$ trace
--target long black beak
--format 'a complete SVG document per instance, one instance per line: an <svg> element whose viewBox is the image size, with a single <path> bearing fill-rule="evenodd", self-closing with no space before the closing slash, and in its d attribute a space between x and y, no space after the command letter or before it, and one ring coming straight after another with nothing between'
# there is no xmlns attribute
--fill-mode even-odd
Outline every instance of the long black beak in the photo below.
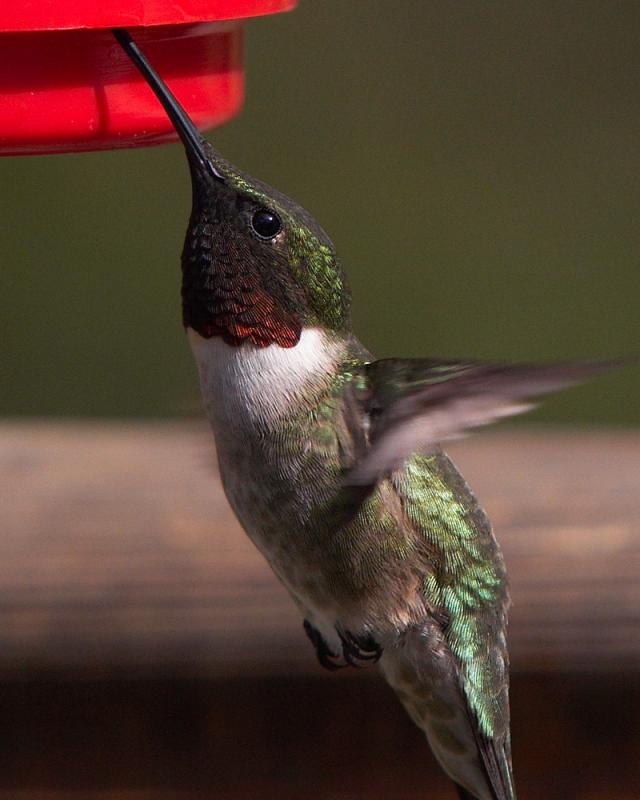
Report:
<svg viewBox="0 0 640 800"><path fill-rule="evenodd" d="M126 29L118 28L112 30L116 39L141 72L160 101L181 139L190 161L195 160L201 170L209 174L215 179L221 182L226 182L224 176L218 172L206 153L205 147L206 141L168 87L155 71L132 38Z"/></svg>

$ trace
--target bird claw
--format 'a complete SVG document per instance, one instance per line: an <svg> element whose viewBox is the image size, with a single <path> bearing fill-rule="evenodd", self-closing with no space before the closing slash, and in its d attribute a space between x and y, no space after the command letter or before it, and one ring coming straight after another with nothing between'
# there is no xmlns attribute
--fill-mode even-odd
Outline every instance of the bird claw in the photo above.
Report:
<svg viewBox="0 0 640 800"><path fill-rule="evenodd" d="M382 655L382 648L370 635L358 637L348 631L338 631L342 645L342 655L333 652L321 634L309 621L305 619L303 625L306 635L314 646L319 663L328 670L333 671L349 666L361 668L371 663L376 663Z"/></svg>
<svg viewBox="0 0 640 800"><path fill-rule="evenodd" d="M339 660L340 656L332 651L321 634L306 618L303 623L304 631L316 650L316 656L321 666L328 670L333 671L346 667L348 663L343 663Z"/></svg>
<svg viewBox="0 0 640 800"><path fill-rule="evenodd" d="M368 665L358 662L365 662L376 663L380 658L382 654L382 647L375 641L371 635L364 637L356 637L351 632L339 632L343 647L343 656L347 664L358 668Z"/></svg>

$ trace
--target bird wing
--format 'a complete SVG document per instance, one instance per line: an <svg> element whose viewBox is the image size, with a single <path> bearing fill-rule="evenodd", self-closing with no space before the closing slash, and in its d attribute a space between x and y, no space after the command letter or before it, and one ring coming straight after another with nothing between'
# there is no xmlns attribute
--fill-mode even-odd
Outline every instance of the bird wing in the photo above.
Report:
<svg viewBox="0 0 640 800"><path fill-rule="evenodd" d="M427 632L436 624L440 633L433 640L418 627L418 635L403 636L404 650L384 654L382 659L403 658L414 664L419 680L409 682L409 690L425 710L418 721L424 728L439 761L455 782L467 788L472 797L495 800L514 800L509 734L508 659L505 635L507 607L509 603L505 566L488 519L457 469L443 452L412 457L405 470L395 472L390 481L399 495L412 536L423 542L428 557L422 565L421 588L430 611L425 623ZM439 714L438 704L427 702L434 695L450 708L457 706L460 710L454 715ZM418 699L424 693L424 705Z"/></svg>
<svg viewBox="0 0 640 800"><path fill-rule="evenodd" d="M537 396L568 387L622 365L622 361L579 361L543 365L533 364L518 365L425 359L383 359L364 365L367 388L362 392L361 399L369 426L369 446L357 461L345 480L350 485L372 485L398 468L414 453L428 453L434 451L439 443L463 437L470 430L531 409Z"/></svg>

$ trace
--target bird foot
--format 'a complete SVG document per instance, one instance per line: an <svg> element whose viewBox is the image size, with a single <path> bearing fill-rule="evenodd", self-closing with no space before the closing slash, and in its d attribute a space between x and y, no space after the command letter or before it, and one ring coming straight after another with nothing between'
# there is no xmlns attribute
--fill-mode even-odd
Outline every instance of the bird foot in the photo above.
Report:
<svg viewBox="0 0 640 800"><path fill-rule="evenodd" d="M342 654L335 653L329 646L318 629L305 619L303 624L306 635L314 646L319 663L326 669L333 671L349 666L360 668L377 662L382 654L382 648L370 635L358 637L348 631L338 631L342 646Z"/></svg>
<svg viewBox="0 0 640 800"><path fill-rule="evenodd" d="M343 648L343 656L347 664L356 667L361 667L366 666L370 663L376 663L380 658L382 654L382 647L375 641L371 635L356 637L351 632L339 632Z"/></svg>
<svg viewBox="0 0 640 800"><path fill-rule="evenodd" d="M340 655L333 652L321 634L306 618L303 623L304 631L316 650L316 655L321 666L331 671L335 671L347 666L347 663L340 660Z"/></svg>

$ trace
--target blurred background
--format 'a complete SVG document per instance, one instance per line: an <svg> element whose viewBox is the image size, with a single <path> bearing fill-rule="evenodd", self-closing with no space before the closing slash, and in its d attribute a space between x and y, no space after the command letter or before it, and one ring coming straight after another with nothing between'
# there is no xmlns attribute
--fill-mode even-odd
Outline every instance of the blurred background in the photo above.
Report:
<svg viewBox="0 0 640 800"><path fill-rule="evenodd" d="M236 120L209 135L221 151L250 174L261 177L305 205L332 236L348 270L355 298L355 325L362 339L377 355L434 355L508 359L540 359L632 353L638 350L640 139L640 10L636 3L425 3L418 0L390 3L306 1L293 13L253 21L248 27L246 108ZM174 416L199 406L194 372L181 327L179 309L179 257L191 197L183 151L176 145L135 151L0 159L0 256L2 260L0 362L4 371L0 407L3 415L124 416ZM637 424L640 419L640 371L631 371L548 402L537 419L550 422Z"/></svg>
<svg viewBox="0 0 640 800"><path fill-rule="evenodd" d="M453 793L392 694L371 674L327 676L318 669L291 604L237 527L221 495L209 436L201 420L197 379L179 317L179 256L190 203L190 187L182 149L178 144L138 151L0 159L0 404L1 538L0 573L0 797L22 800L183 800L187 798L453 798ZM431 355L520 360L611 356L638 353L640 278L640 7L636 2L380 3L302 0L296 12L254 21L247 27L247 100L241 116L209 137L230 160L304 204L332 236L352 281L356 331L376 355ZM546 401L543 408L496 434L483 435L453 450L496 524L511 569L515 606L512 619L515 763L521 798L631 799L640 796L640 528L640 402L640 369L628 369Z"/></svg>

